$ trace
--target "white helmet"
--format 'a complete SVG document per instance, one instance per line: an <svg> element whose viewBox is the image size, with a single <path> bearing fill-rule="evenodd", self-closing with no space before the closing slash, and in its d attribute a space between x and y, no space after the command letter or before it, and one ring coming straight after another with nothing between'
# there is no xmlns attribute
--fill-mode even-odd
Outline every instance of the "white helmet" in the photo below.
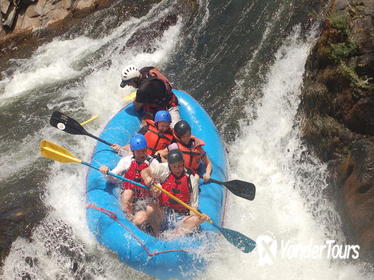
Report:
<svg viewBox="0 0 374 280"><path fill-rule="evenodd" d="M133 65L129 65L124 68L122 72L122 78L121 87L123 87L125 86L127 81L141 76L141 74L137 67Z"/></svg>

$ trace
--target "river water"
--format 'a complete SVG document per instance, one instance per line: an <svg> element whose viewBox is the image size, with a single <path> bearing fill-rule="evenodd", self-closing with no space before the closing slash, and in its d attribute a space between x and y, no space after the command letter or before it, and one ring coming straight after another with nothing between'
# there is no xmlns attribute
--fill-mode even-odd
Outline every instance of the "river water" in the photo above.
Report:
<svg viewBox="0 0 374 280"><path fill-rule="evenodd" d="M131 92L119 87L121 69L128 64L141 66L155 65L168 75L176 88L187 91L202 103L212 117L226 142L231 176L255 183L257 187L257 197L252 203L229 195L225 226L241 232L255 239L260 236L267 236L278 242L279 249L283 241L298 245L322 244L330 238L344 244L339 215L325 196L327 168L306 151L300 140L296 115L301 91L305 62L318 34L318 22L313 24L310 14L320 14L316 1L200 0L198 10L191 21L179 16L177 23L166 30L155 41L150 38L151 48L135 44L125 47L133 34L168 15L179 13L177 2L169 0L156 5L144 16L117 23L111 9L98 13L66 34L38 48L29 58L12 60L10 68L1 70L3 78L0 82L0 185L2 248L10 248L0 273L2 279L148 279L149 277L120 263L114 255L98 245L89 232L85 220L85 199L84 186L86 169L78 165L52 162L39 156L38 147L40 139L47 139L65 146L83 160L88 160L95 143L93 139L62 133L49 125L49 117L54 110L59 110L82 121L93 115L100 115L99 119L88 125L87 130L98 135L108 119L124 105L122 98ZM199 279L366 279L373 278L367 265L359 261L351 262L321 258L292 258L279 254L270 258L270 264L260 263L264 253L259 249L251 254L243 254L222 241L212 263Z"/></svg>

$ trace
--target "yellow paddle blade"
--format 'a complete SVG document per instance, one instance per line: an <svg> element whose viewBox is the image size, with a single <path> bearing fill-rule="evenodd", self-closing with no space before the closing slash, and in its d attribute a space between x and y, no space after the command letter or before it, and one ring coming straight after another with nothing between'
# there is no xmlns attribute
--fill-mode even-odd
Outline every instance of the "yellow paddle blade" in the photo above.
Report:
<svg viewBox="0 0 374 280"><path fill-rule="evenodd" d="M122 99L124 102L131 102L135 100L136 95L136 91L133 92L126 96Z"/></svg>
<svg viewBox="0 0 374 280"><path fill-rule="evenodd" d="M81 126L82 124L82 126L98 118L99 116L100 115L96 115L94 116L89 119L85 121L80 123Z"/></svg>
<svg viewBox="0 0 374 280"><path fill-rule="evenodd" d="M42 140L40 143L40 151L42 156L46 158L65 163L74 162L78 163L82 162L81 160L77 158L64 148L54 143L50 142L46 140Z"/></svg>

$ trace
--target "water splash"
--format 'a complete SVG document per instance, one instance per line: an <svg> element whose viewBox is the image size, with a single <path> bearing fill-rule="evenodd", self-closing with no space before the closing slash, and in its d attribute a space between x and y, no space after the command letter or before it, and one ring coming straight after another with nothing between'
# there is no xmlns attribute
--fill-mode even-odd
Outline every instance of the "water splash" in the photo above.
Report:
<svg viewBox="0 0 374 280"><path fill-rule="evenodd" d="M312 244L323 245L327 237L321 219L314 219L314 211L325 212L325 215L332 215L333 226L338 232L340 227L339 218L329 205L320 204L317 208L309 206L308 200L319 201L323 198L321 192L312 190L317 189L321 190L327 185L324 179L326 167L318 162L300 164L299 156L303 150L299 137L295 117L298 107L306 59L313 44L313 35L305 42L299 38L299 30L295 30L278 51L275 62L267 75L267 80L262 89L263 96L257 106L257 116L249 126L243 122L240 137L230 146L231 173L233 177L253 182L257 187L257 197L252 203L233 196L229 196L226 226L239 231L255 239L259 236L267 235L278 241L284 240L299 244ZM353 265L338 263L333 264L327 259L290 259L278 257L272 260L272 265L261 266L259 262L259 248L251 254L240 254L233 248L223 243L219 262L213 263L202 279L220 279L223 274L228 279L349 279L367 279L358 272L359 268ZM308 173L309 178L299 178L306 175L305 169L313 170ZM299 191L309 189L309 193Z"/></svg>

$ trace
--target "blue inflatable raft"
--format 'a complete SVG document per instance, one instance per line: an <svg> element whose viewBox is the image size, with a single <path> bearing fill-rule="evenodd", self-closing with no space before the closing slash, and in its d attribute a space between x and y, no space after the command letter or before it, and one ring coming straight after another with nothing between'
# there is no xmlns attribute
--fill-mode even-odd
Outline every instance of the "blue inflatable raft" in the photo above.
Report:
<svg viewBox="0 0 374 280"><path fill-rule="evenodd" d="M118 187L108 182L101 173L93 169L89 169L87 176L87 218L89 229L101 244L117 254L121 261L135 269L161 279L191 279L204 269L207 263L206 253L213 248L212 244L217 236L217 230L208 223L202 224L200 234L187 236L171 241L167 241L156 238L140 230L127 219L120 208L118 196L119 192ZM227 168L224 147L217 130L210 117L197 101L185 92L174 90L178 98L181 118L187 121L192 126L192 134L206 142L204 148L213 164L212 178L223 181L227 180ZM140 124L139 115L135 112L132 103L117 113L108 123L99 137L109 142L124 145L128 143L131 136L139 130ZM214 183L200 186L201 190L199 197L199 210L209 216L217 224L222 224L225 200L225 189ZM119 160L119 156L109 147L98 141L90 163L96 166L106 165L112 170Z"/></svg>

